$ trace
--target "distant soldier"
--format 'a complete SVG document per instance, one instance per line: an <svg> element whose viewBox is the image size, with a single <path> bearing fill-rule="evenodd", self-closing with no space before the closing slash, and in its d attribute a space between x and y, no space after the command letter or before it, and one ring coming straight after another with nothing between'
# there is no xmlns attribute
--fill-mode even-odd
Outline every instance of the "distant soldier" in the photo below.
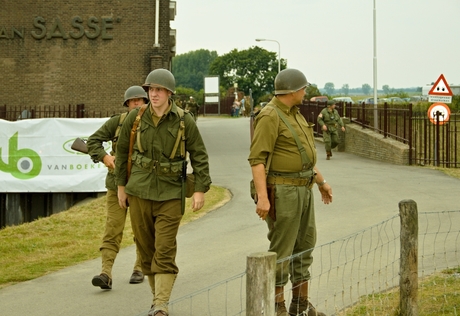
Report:
<svg viewBox="0 0 460 316"><path fill-rule="evenodd" d="M176 103L176 105L183 109L185 109L185 107L184 103L185 103L182 99L178 99Z"/></svg>
<svg viewBox="0 0 460 316"><path fill-rule="evenodd" d="M340 127L343 133L345 130L344 124L338 112L335 108L336 106L335 101L328 101L327 107L322 110L318 117L318 123L321 127L323 132L323 137L327 156L326 159L329 160L332 155L332 149L336 147L339 143L338 128Z"/></svg>
<svg viewBox="0 0 460 316"><path fill-rule="evenodd" d="M191 95L190 98L186 105L186 110L187 110L192 113L195 120L196 121L197 121L198 115L199 106L196 102L194 98Z"/></svg>

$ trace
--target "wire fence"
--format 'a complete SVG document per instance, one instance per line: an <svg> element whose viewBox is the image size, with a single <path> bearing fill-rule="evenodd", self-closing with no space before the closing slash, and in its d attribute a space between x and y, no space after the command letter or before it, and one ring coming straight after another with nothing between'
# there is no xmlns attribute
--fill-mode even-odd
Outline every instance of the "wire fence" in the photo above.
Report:
<svg viewBox="0 0 460 316"><path fill-rule="evenodd" d="M401 270L401 243L401 230L400 215L395 215L389 219L340 239L315 247L313 254L314 262L310 269L311 274L309 298L318 310L330 315L397 315L400 305L398 296ZM418 214L418 249L412 250L418 259L418 282L426 281L437 284L436 288L428 286L418 286L419 297L427 297L431 302L442 299L445 310L455 310L450 315L457 315L455 301L450 301L449 285L452 281L460 284L460 273L441 273L447 269L458 269L460 262L459 246L460 240L460 210L454 211L428 212ZM169 309L171 315L214 315L218 316L229 315L246 315L246 270L236 275L199 291L171 301ZM285 298L288 305L291 299L291 287L289 282L285 289ZM286 259L289 263L295 256L303 256L300 253ZM429 280L436 274L438 279ZM255 305L261 302L248 302ZM355 310L358 303L359 311Z"/></svg>

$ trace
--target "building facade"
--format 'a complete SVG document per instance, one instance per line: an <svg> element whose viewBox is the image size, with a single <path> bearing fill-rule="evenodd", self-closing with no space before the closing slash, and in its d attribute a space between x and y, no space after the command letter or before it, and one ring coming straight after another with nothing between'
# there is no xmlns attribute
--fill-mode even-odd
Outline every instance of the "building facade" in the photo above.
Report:
<svg viewBox="0 0 460 316"><path fill-rule="evenodd" d="M58 106L72 104L85 104L85 111L95 111L116 112L122 105L125 90L130 86L143 84L148 73L154 69L161 68L171 69L171 61L175 54L175 30L170 28L170 22L174 20L176 13L176 2L167 0L147 0L143 1L127 0L108 0L104 1L82 0L53 1L45 0L3 0L0 12L0 71L1 75L0 104L11 106Z"/></svg>

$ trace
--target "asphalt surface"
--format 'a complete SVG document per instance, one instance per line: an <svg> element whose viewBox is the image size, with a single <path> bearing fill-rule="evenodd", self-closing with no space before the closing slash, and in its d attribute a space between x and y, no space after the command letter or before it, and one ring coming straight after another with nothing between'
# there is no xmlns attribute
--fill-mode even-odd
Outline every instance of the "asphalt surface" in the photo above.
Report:
<svg viewBox="0 0 460 316"><path fill-rule="evenodd" d="M268 246L266 224L256 216L254 204L249 196L249 184L251 172L247 159L250 142L248 118L236 118L199 117L198 124L209 152L212 184L228 188L234 196L227 204L199 219L180 228L178 236L178 251L177 262L180 270L171 298L175 303L170 309L171 315L233 315L244 308L244 281L241 275L245 272L247 256L256 252L266 251ZM322 204L316 188L315 193L316 216L318 232L318 245L325 244L369 227L398 214L398 204L401 200L412 199L417 203L419 212L459 210L458 191L460 180L447 176L441 172L424 167L401 166L370 160L346 153L333 152L331 161L325 161L325 151L321 142L317 142L318 158L317 165L333 189L333 203L329 205ZM107 291L91 286L91 278L100 272L101 266L100 258L75 265L33 280L0 289L0 315L146 315L151 303L151 295L147 279L141 284L128 284L135 256L134 246L122 250L117 257L113 270L113 290ZM225 299L234 296L239 297L243 303ZM196 296L192 293L203 293ZM234 277L234 281L226 281ZM218 307L208 307L214 304Z"/></svg>

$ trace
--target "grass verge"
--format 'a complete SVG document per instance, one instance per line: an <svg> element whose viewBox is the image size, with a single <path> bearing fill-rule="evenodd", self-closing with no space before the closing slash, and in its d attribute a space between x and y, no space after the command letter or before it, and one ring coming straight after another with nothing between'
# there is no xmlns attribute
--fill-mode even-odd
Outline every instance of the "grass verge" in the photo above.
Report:
<svg viewBox="0 0 460 316"><path fill-rule="evenodd" d="M445 315L458 315L458 310L460 306L460 268L449 269L434 274L420 280L418 287L418 316ZM364 296L360 298L357 304L337 314L339 316L358 316L362 315L385 316L400 316L399 297L400 297L399 288L395 288L386 292Z"/></svg>
<svg viewBox="0 0 460 316"><path fill-rule="evenodd" d="M95 259L100 256L99 248L106 221L105 196L72 207L67 211L16 226L11 226L0 230L0 289L13 284L33 279L72 265L91 259ZM206 204L199 212L191 212L191 199L186 199L186 210L181 225L186 224L222 206L231 199L231 194L227 189L212 185L210 190L205 194ZM127 218L121 248L133 245L133 236L129 215Z"/></svg>

